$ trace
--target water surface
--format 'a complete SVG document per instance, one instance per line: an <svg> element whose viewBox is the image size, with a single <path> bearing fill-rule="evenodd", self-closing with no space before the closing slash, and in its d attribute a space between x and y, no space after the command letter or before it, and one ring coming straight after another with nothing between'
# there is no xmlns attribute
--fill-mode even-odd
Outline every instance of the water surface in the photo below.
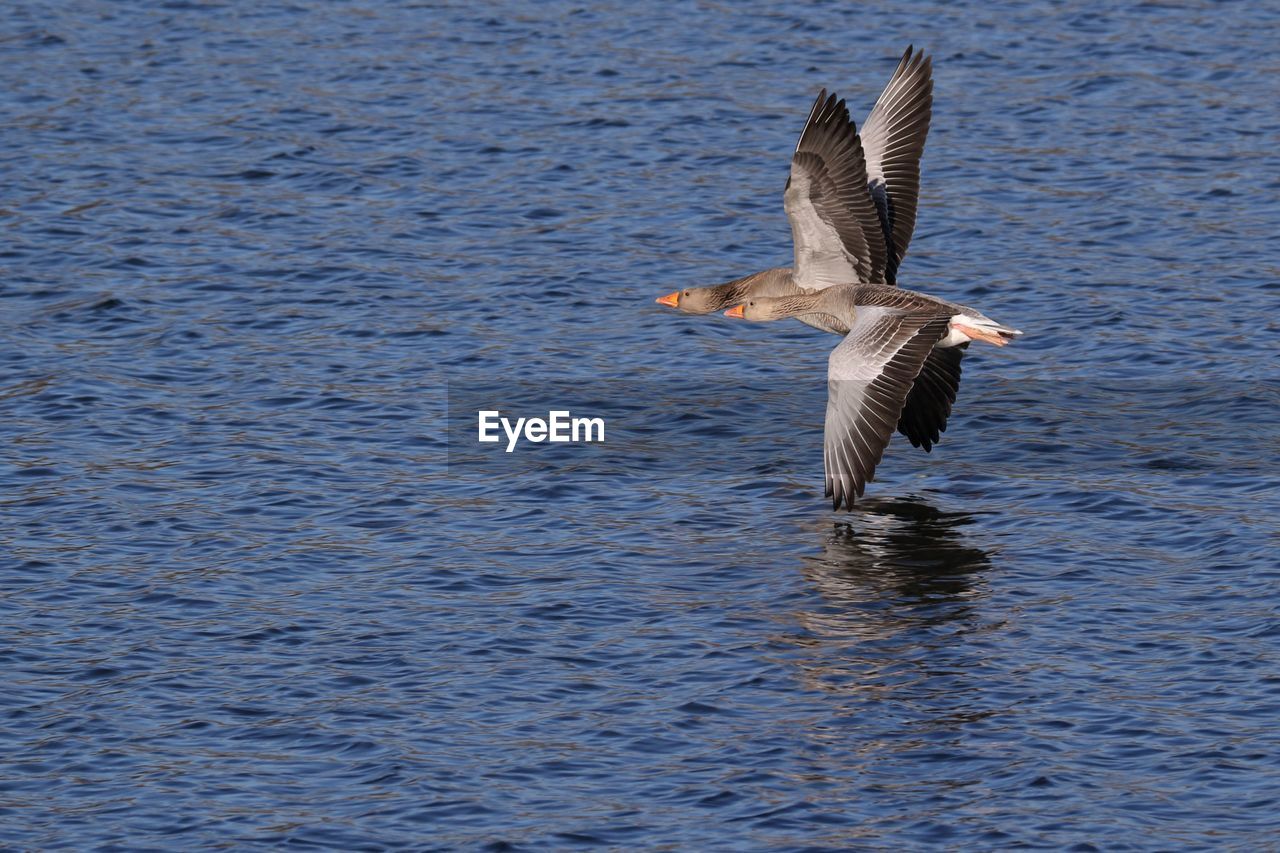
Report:
<svg viewBox="0 0 1280 853"><path fill-rule="evenodd" d="M751 849L770 848L1257 848L1280 831L1277 517L1280 116L1275 109L1277 12L1263 4L688 4L390 5L12 4L0 25L3 79L0 318L4 509L0 638L0 843L26 848L239 846ZM1012 348L973 350L950 429L928 457L896 439L858 511L833 513L821 498L821 419L830 339L796 324L751 325L675 315L651 303L662 292L790 262L781 198L787 158L817 88L836 88L861 120L909 42L934 54L937 86L918 228L900 282L981 308L1028 333ZM447 452L448 421L495 383L532 406L567 388L606 409L618 441L510 463Z"/></svg>

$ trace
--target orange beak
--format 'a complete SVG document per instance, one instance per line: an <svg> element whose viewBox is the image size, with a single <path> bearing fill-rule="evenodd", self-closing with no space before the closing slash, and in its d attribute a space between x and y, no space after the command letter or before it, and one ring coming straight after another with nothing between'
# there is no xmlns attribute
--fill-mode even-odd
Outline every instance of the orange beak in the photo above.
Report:
<svg viewBox="0 0 1280 853"><path fill-rule="evenodd" d="M655 302L671 308L678 308L679 291L656 298Z"/></svg>
<svg viewBox="0 0 1280 853"><path fill-rule="evenodd" d="M728 317L744 319L744 305L739 305L725 311L724 315Z"/></svg>

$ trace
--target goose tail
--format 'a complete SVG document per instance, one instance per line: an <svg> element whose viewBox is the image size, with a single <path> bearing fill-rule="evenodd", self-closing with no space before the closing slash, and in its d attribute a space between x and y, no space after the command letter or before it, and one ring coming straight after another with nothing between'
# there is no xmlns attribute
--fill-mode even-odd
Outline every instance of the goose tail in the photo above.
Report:
<svg viewBox="0 0 1280 853"><path fill-rule="evenodd" d="M1005 346L1022 335L1022 331L999 323L981 315L975 316L964 314L957 314L951 318L951 331L943 343L949 343L952 338L957 338L956 344L971 340L979 340L1001 347Z"/></svg>

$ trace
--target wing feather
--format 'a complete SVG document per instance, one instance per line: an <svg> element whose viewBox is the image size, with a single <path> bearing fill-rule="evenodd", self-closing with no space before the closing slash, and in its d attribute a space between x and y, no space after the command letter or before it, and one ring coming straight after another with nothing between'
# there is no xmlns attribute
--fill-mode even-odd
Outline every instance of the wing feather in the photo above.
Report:
<svg viewBox="0 0 1280 853"><path fill-rule="evenodd" d="M864 123L861 136L870 191L880 215L885 239L889 248L885 280L895 282L897 267L905 255L915 227L920 183L920 164L930 124L933 88L931 58L909 46L891 78Z"/></svg>
<svg viewBox="0 0 1280 853"><path fill-rule="evenodd" d="M927 453L940 439L941 433L945 431L948 419L957 396L961 375L961 362L967 344L931 350L906 400L897 428L916 447L922 447Z"/></svg>
<svg viewBox="0 0 1280 853"><path fill-rule="evenodd" d="M948 332L949 316L936 310L908 312L894 309L870 307L860 309L848 336L830 355L828 375L828 401L824 439L825 492L833 498L833 506L852 509L855 498L863 495L896 425L900 422L906 401L935 344Z"/></svg>
<svg viewBox="0 0 1280 853"><path fill-rule="evenodd" d="M823 90L814 104L793 155L791 171L783 201L792 228L795 256L793 275L796 284L809 290L857 281L877 283L885 281L888 257L881 219L868 187L866 164L858 134L844 101Z"/></svg>

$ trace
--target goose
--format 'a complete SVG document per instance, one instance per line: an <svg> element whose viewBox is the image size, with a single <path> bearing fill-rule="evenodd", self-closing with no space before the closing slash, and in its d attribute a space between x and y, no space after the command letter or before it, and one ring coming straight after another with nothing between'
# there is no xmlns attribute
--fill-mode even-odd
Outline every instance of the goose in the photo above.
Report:
<svg viewBox="0 0 1280 853"><path fill-rule="evenodd" d="M656 302L686 313L705 314L733 306L753 297L772 297L803 293L852 282L896 284L897 270L910 242L916 221L921 159L930 124L933 86L931 58L909 45L858 134L844 101L823 89L814 102L794 152L783 201L793 231L795 266L770 269L714 286L689 288L658 297ZM940 439L958 392L964 346L933 350L912 389L897 428L912 444L928 453ZM848 331L821 315L804 315L797 319L820 330L842 335Z"/></svg>
<svg viewBox="0 0 1280 853"><path fill-rule="evenodd" d="M784 194L784 206L793 232L794 266L772 268L713 286L688 288L656 298L658 303L687 313L705 314L733 306L752 296L779 296L854 282L896 284L896 274L914 230L919 189L920 161L930 125L933 89L931 58L909 46L858 134L844 100L823 88L812 106L795 149ZM800 317L802 321L828 332L843 333L817 317Z"/></svg>
<svg viewBox="0 0 1280 853"><path fill-rule="evenodd" d="M1000 324L975 309L922 293L881 285L850 284L831 287L811 293L752 298L725 312L727 316L756 321L771 321L790 317L817 318L847 330L841 343L831 352L828 363L828 399L824 431L824 464L826 495L832 498L833 509L853 509L855 498L863 495L866 483L870 481L931 352L952 350L976 340L1003 347L1023 332Z"/></svg>

